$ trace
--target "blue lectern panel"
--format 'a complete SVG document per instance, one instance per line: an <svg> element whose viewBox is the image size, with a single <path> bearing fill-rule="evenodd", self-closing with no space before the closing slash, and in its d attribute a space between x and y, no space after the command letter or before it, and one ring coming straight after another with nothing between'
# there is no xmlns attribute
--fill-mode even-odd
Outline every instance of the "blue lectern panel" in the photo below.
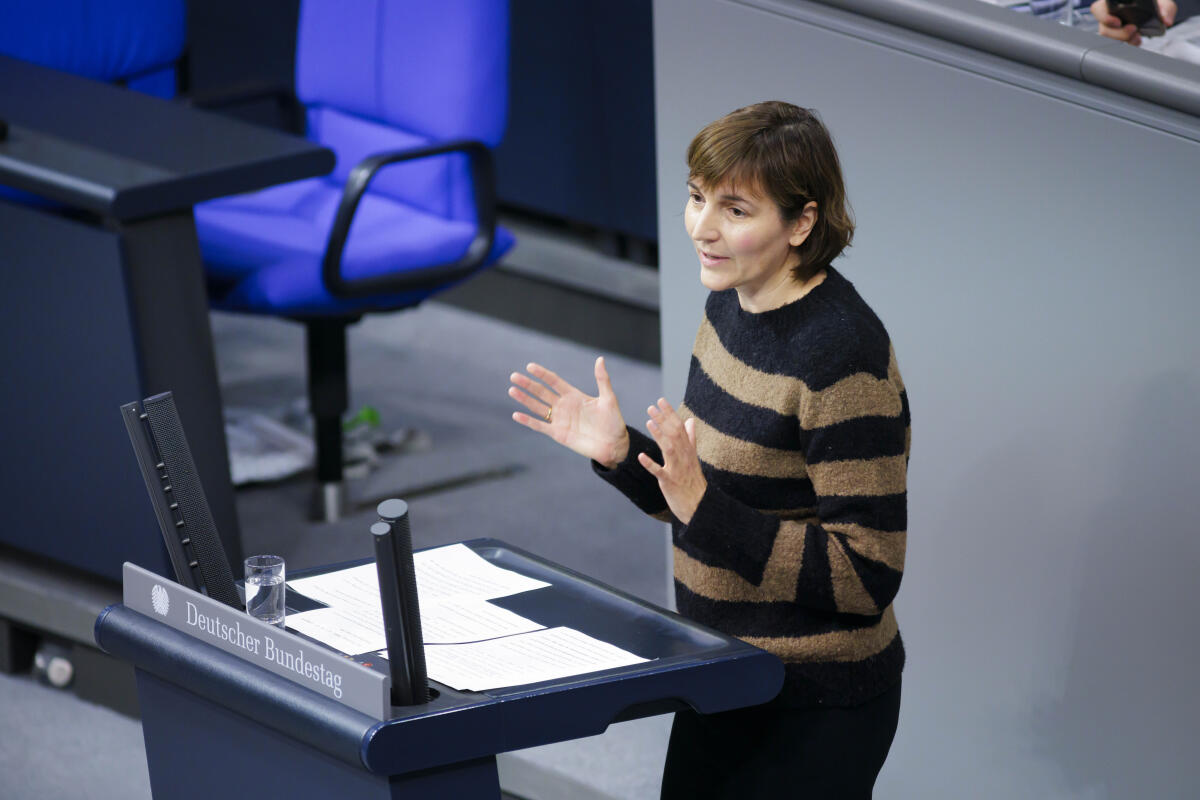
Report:
<svg viewBox="0 0 1200 800"><path fill-rule="evenodd" d="M162 574L171 573L153 512L145 496L118 412L119 405L146 394L134 344L135 338L118 233L0 200L0 238L4 252L0 280L0 339L4 342L4 380L0 390L0 447L5 459L6 518L0 542L118 581L123 560L129 560Z"/></svg>

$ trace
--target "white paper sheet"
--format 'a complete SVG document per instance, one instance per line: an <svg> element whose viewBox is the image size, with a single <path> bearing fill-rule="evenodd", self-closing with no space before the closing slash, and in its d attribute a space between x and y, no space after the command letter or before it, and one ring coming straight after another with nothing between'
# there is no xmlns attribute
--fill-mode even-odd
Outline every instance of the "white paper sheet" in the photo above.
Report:
<svg viewBox="0 0 1200 800"><path fill-rule="evenodd" d="M420 605L450 598L493 599L547 586L549 583L524 576L492 564L461 543L415 553L414 560ZM379 593L377 572L374 562L316 576L295 579L288 582L289 587L311 598L332 606L358 609L364 613L370 607L379 610Z"/></svg>
<svg viewBox="0 0 1200 800"><path fill-rule="evenodd" d="M355 655L386 648L386 637L381 619L370 620L347 613L342 608L326 608L288 614L285 623L286 627L349 655Z"/></svg>
<svg viewBox="0 0 1200 800"><path fill-rule="evenodd" d="M427 643L451 644L475 641L541 630L544 626L483 600L456 598L427 604L420 603L423 640ZM287 627L350 655L355 655L387 648L382 615L379 609L350 609L343 605L289 614L286 621Z"/></svg>
<svg viewBox="0 0 1200 800"><path fill-rule="evenodd" d="M557 679L644 662L643 658L569 628L547 628L485 601L551 585L496 566L463 545L457 544L414 554L428 674L431 678L460 690L477 691ZM374 563L288 582L291 588L331 607L288 615L287 626L351 655L379 651L380 657L387 658L376 568Z"/></svg>
<svg viewBox="0 0 1200 800"><path fill-rule="evenodd" d="M420 603L452 597L467 596L482 599L494 599L551 585L549 584L494 565L461 543L414 553L414 559Z"/></svg>
<svg viewBox="0 0 1200 800"><path fill-rule="evenodd" d="M569 628L559 627L479 643L444 646L426 645L425 652L428 675L433 679L462 691L478 691L558 679L645 662L643 658Z"/></svg>
<svg viewBox="0 0 1200 800"><path fill-rule="evenodd" d="M483 600L456 598L426 604L420 600L423 639L426 644L440 643L444 644L463 643L541 630L544 626Z"/></svg>
<svg viewBox="0 0 1200 800"><path fill-rule="evenodd" d="M315 600L351 613L381 615L380 596L376 566L374 562L320 575L289 580L287 587Z"/></svg>

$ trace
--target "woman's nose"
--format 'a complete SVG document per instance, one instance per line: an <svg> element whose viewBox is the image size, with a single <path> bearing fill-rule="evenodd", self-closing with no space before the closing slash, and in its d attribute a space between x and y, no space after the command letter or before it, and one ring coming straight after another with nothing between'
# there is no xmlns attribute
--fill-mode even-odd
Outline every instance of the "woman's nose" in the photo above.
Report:
<svg viewBox="0 0 1200 800"><path fill-rule="evenodd" d="M697 241L711 242L717 237L718 232L715 226L708 207L706 206L696 212L693 222L691 233L691 237Z"/></svg>

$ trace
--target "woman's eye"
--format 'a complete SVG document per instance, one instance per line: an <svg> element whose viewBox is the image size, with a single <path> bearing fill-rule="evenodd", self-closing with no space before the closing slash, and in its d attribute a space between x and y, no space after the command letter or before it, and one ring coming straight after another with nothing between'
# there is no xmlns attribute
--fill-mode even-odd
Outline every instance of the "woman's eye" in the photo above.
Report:
<svg viewBox="0 0 1200 800"><path fill-rule="evenodd" d="M699 205L703 202L703 198L699 194L695 193L691 193L689 196L690 201L695 204Z"/></svg>
<svg viewBox="0 0 1200 800"><path fill-rule="evenodd" d="M731 207L729 210L732 216L740 218L745 216L745 212L741 209L736 207Z"/></svg>

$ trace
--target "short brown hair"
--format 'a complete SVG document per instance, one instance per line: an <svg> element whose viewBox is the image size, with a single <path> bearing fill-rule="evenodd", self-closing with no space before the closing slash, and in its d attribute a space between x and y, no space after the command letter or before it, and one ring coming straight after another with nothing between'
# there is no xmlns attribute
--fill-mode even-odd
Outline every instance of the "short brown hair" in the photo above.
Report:
<svg viewBox="0 0 1200 800"><path fill-rule="evenodd" d="M780 101L766 101L738 109L705 126L691 142L686 153L690 177L712 188L724 183L755 186L776 203L785 222L797 219L808 202L817 202L817 219L807 239L795 249L801 260L793 275L802 281L829 265L851 242L855 226L846 196L839 159L828 131L814 111Z"/></svg>

